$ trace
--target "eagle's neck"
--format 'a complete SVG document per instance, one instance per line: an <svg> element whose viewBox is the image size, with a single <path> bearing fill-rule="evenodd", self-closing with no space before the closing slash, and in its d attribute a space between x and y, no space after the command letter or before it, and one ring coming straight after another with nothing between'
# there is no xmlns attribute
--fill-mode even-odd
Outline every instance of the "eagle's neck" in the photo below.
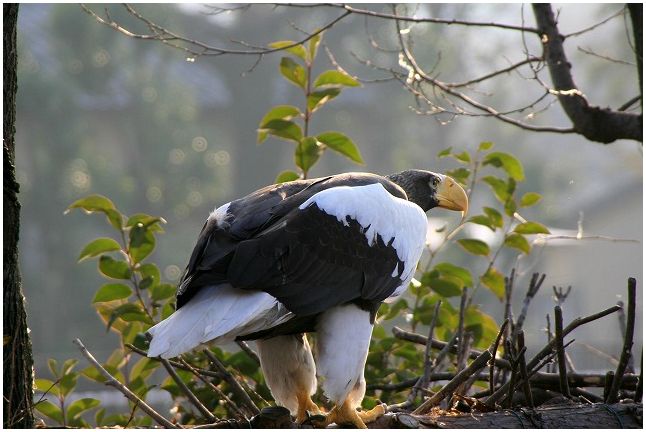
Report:
<svg viewBox="0 0 646 432"><path fill-rule="evenodd" d="M434 206L432 199L431 192L427 182L420 179L426 172L415 170L409 170L398 173L387 175L386 178L401 187L407 195L408 200L416 204L426 212Z"/></svg>

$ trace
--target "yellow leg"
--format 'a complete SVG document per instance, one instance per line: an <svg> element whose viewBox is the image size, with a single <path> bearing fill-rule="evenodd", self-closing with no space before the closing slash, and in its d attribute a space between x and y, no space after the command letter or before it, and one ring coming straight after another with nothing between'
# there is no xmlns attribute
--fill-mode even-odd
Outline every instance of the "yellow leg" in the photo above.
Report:
<svg viewBox="0 0 646 432"><path fill-rule="evenodd" d="M298 406L296 421L298 424L302 423L309 418L310 414L311 415L323 414L322 410L313 402L307 392L300 392L297 394Z"/></svg>
<svg viewBox="0 0 646 432"><path fill-rule="evenodd" d="M350 406L347 400L343 405L334 407L326 417L324 422L319 426L324 427L332 423L335 423L340 426L343 425L350 424L359 429L365 429L367 428L366 424L375 420L385 414L385 405L379 405L368 411L358 411Z"/></svg>

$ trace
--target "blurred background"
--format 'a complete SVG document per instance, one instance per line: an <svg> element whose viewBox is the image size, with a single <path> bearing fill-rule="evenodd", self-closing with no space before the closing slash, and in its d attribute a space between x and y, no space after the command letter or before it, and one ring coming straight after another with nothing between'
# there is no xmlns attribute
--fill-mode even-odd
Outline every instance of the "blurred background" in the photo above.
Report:
<svg viewBox="0 0 646 432"><path fill-rule="evenodd" d="M79 358L71 340L79 336L100 360L113 351L118 339L106 331L90 304L95 292L104 281L92 260L77 265L76 259L84 244L97 237L113 234L101 215L62 214L75 199L94 193L106 195L126 214L145 212L168 220L153 257L168 281L176 282L188 259L201 225L213 208L273 182L278 172L293 168L293 147L271 138L259 147L256 143L256 127L267 110L275 104L301 104L298 90L282 79L277 69L281 55L268 55L249 73L256 58L241 56L189 58L183 53L156 42L130 39L98 23L77 5L23 4L19 16L19 80L16 145L16 160L22 210L20 257L37 375L46 373L46 358ZM362 168L329 151L311 172L312 177L350 171L367 171L385 174L408 168L423 168L440 172L456 165L434 156L445 147L474 150L481 141L494 141L497 149L515 154L524 164L527 178L520 190L541 192L543 201L522 216L545 223L553 232L575 235L582 216L584 234L639 240L635 243L585 240L551 242L524 261L513 303L517 314L532 271L546 272L546 282L531 307L526 329L530 354L545 342L545 316L553 310L552 286L573 287L564 308L565 320L599 311L625 299L627 277L638 278L639 305L635 352L639 356L642 344L642 145L626 140L606 145L590 142L579 136L527 132L491 119L462 117L446 122L412 112L413 99L398 82L389 81L348 89L314 117L313 130L339 130L351 137L360 148L366 163ZM201 5L137 5L138 11L171 29L195 39L222 45L238 39L257 45L303 37L290 23L312 30L338 16L339 11L255 5L245 11L209 17ZM441 51L440 78L460 81L506 66L506 59L522 59L521 34L438 25L416 26L417 50L428 64ZM634 63L622 15L566 44L576 83L593 103L616 108L638 93L635 65L612 62L583 52L577 46ZM367 35L364 17L350 16L325 34L324 42L341 65L351 74L367 80L385 76L359 63L353 54L397 69L397 52L374 50ZM586 348L586 343L617 357L622 340L617 319L613 316L574 333L573 360L579 370L615 369L607 358ZM426 4L417 9L419 15L521 24L521 4ZM617 11L621 5L558 5L560 33L568 33L590 26ZM524 77L512 75L486 87L491 103L513 104L524 98ZM381 45L395 48L393 22L370 20L368 30ZM457 248L448 248L444 259L482 272L487 263ZM539 116L539 124L570 126L557 104ZM485 311L499 318L502 306L490 294L478 299ZM431 214L431 224L458 224L455 215L439 212ZM112 18L132 22L120 5L109 5ZM319 55L320 69L331 67L325 55ZM524 19L533 26L531 10L525 6ZM537 42L528 37L528 47L538 53ZM473 226L471 236L486 235ZM474 211L486 202L472 202ZM379 11L383 6L362 5Z"/></svg>

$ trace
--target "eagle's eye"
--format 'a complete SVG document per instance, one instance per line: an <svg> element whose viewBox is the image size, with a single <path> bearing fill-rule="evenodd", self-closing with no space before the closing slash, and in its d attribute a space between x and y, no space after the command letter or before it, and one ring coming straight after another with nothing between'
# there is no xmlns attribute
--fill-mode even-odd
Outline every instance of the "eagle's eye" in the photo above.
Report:
<svg viewBox="0 0 646 432"><path fill-rule="evenodd" d="M440 179L437 177L432 175L431 184L433 187L437 187L440 182Z"/></svg>

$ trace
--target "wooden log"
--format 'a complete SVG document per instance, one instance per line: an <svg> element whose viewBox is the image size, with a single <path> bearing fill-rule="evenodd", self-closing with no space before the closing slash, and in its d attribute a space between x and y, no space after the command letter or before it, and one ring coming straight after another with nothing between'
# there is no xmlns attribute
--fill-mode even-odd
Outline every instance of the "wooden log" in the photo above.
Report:
<svg viewBox="0 0 646 432"><path fill-rule="evenodd" d="M478 428L482 429L497 428L507 429L526 428L536 429L541 428L592 428L596 429L613 428L642 428L643 408L642 404L620 404L606 405L602 403L592 404L577 404L573 403L539 408L532 410L527 409L519 410L507 410L487 413L456 415L414 415L406 413L387 414L366 426L370 428L446 428L469 429Z"/></svg>

